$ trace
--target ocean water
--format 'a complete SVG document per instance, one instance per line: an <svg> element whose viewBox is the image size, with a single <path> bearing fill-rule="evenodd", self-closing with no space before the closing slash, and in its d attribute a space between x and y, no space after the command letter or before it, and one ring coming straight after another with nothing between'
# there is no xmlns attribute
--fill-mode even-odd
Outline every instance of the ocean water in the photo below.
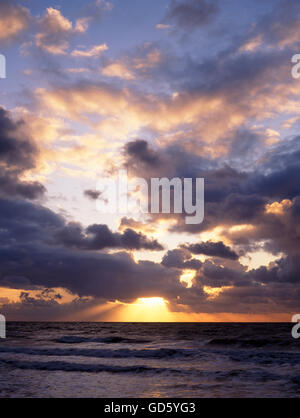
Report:
<svg viewBox="0 0 300 418"><path fill-rule="evenodd" d="M7 340L0 340L0 397L98 397L102 398L119 397L180 397L300 397L300 340L293 339L291 335L292 324L274 323L265 324L211 323L31 323L7 323Z"/></svg>

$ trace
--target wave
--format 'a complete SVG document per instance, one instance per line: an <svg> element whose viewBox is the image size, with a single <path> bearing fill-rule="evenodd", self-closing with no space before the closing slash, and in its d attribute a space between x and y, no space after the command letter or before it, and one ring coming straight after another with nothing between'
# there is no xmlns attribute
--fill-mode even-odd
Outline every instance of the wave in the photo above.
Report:
<svg viewBox="0 0 300 418"><path fill-rule="evenodd" d="M161 359L168 358L189 357L197 354L197 352L193 350L183 349L172 349L168 348L135 350L125 349L114 350L104 349L77 349L73 348L69 349L53 348L41 348L43 349L24 347L0 347L0 353L5 353L22 354L36 356L78 356L100 358L157 358Z"/></svg>
<svg viewBox="0 0 300 418"><path fill-rule="evenodd" d="M10 366L16 369L29 370L70 372L104 373L103 372L115 374L129 373L136 374L160 374L185 375L191 378L203 378L211 380L214 384L228 381L255 382L259 383L266 382L273 382L280 381L286 383L290 383L299 388L300 379L298 374L294 376L283 374L279 374L262 369L257 368L252 370L238 369L208 371L210 370L185 369L158 367L153 367L146 365L134 365L122 366L118 365L96 364L77 363L60 361L50 361L46 362L36 361L23 361L7 359L1 359L0 364Z"/></svg>
<svg viewBox="0 0 300 418"><path fill-rule="evenodd" d="M109 344L126 343L139 344L147 343L151 342L151 341L143 339L133 339L115 336L106 337L102 338L92 338L76 336L64 336L59 338L54 340L54 341L58 343L69 344L88 343L89 342L104 343Z"/></svg>
<svg viewBox="0 0 300 418"><path fill-rule="evenodd" d="M241 348L245 349L250 348L255 348L257 349L262 348L266 348L271 349L269 348L279 349L286 348L284 349L294 348L298 348L294 340L290 339L290 341L285 339L277 340L269 338L269 339L265 338L253 339L254 338L244 339L235 337L233 338L215 338L209 341L204 345L208 346L225 347Z"/></svg>
<svg viewBox="0 0 300 418"><path fill-rule="evenodd" d="M299 369L300 361L300 353L289 352L269 351L254 351L250 352L244 351L232 351L227 353L230 360L237 362L251 363L262 366L266 366L275 365L273 366L291 365Z"/></svg>
<svg viewBox="0 0 300 418"><path fill-rule="evenodd" d="M12 366L15 368L26 370L39 370L54 371L75 372L79 372L98 373L102 372L117 373L162 373L167 371L180 373L180 370L174 370L166 368L151 367L143 365L125 366L119 366L96 364L84 364L64 362L59 361L47 362L33 362L10 360L1 359L0 363Z"/></svg>

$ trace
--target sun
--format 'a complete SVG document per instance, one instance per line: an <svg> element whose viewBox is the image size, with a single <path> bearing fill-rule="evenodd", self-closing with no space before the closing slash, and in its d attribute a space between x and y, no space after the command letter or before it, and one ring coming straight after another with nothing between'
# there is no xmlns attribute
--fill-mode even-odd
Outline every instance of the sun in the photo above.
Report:
<svg viewBox="0 0 300 418"><path fill-rule="evenodd" d="M128 322L170 322L174 320L172 313L168 310L168 301L162 297L142 297L135 300L135 302L128 304L120 304L118 312L116 312L115 317L115 321L118 318L123 321Z"/></svg>

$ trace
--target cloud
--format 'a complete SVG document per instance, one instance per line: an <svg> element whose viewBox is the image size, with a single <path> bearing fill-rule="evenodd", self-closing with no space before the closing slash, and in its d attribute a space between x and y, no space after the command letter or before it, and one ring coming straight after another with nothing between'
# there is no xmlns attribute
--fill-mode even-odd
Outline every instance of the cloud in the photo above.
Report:
<svg viewBox="0 0 300 418"><path fill-rule="evenodd" d="M233 288L222 291L212 304L218 312L230 310L230 303L236 303L235 311L246 312L251 303L255 304L252 310L268 311L270 299L278 311L292 310L296 302L295 296L281 297L280 291L288 295L291 290L291 283L295 284L295 293L299 292L299 281L297 277L299 250L299 232L297 227L300 215L299 204L300 192L297 181L299 174L299 151L300 141L298 136L281 140L263 153L253 152L261 142L262 138L246 132L240 131L233 135L232 144L241 140L239 154L234 144L225 160L206 160L190 151L190 154L178 144L167 144L161 147L158 152L160 163L153 166L148 158L154 151L150 145L142 142L142 152L131 153L129 157L133 159L130 163L135 170L136 175L150 176L187 177L205 177L205 219L203 224L190 227L186 225L181 215L167 215L177 222L171 224L170 232L188 232L192 236L207 231L211 233L216 227L224 241L187 244L176 250L169 251L163 259L162 264L167 267L182 269L193 269L192 262L199 261L191 259L187 254L201 254L211 258L203 263L195 266L197 277L193 287L181 295L181 302L187 304L194 311L200 312L204 309L211 309L203 297L204 286L220 289L228 286ZM275 262L247 272L245 267L238 262L239 257L251 257L253 252L262 250L280 257ZM243 161L247 154L253 157L253 165L238 164L237 158ZM153 227L159 218L167 218L161 214L152 216ZM233 244L234 250L224 242ZM240 168L232 168L230 164L236 165ZM147 158L142 158L145 151ZM244 299L237 301L238 296Z"/></svg>
<svg viewBox="0 0 300 418"><path fill-rule="evenodd" d="M85 190L84 193L85 196L92 200L96 200L100 198L101 194L101 192L96 190Z"/></svg>
<svg viewBox="0 0 300 418"><path fill-rule="evenodd" d="M0 286L20 286L20 281L15 284L13 278L18 277L26 278L26 286L42 286L46 288L64 288L76 295L83 296L101 297L105 300L134 300L139 297L154 296L162 293L172 295L173 291L180 286L176 273L170 269L166 269L161 265L146 261L136 262L126 253L107 254L91 250L104 245L121 245L126 248L137 247L154 249L158 244L154 241L148 241L143 235L130 232L118 235L113 234L104 226L94 225L89 228L92 237L90 241L80 236L80 229L76 231L76 226L71 227L67 225L62 217L39 205L28 202L5 200L1 199L0 233L1 237L0 266ZM63 236L57 237L59 231L64 231ZM84 244L90 251L80 249ZM69 246L63 245L62 237Z"/></svg>
<svg viewBox="0 0 300 418"><path fill-rule="evenodd" d="M156 29L164 30L166 29L170 29L171 26L166 24L157 24L156 27Z"/></svg>
<svg viewBox="0 0 300 418"><path fill-rule="evenodd" d="M165 62L165 57L161 50L154 44L150 42L148 42L136 48L136 49L116 60L109 60L105 62L101 71L101 74L107 77L114 78L115 77L126 80L136 80L142 78L149 78L149 74Z"/></svg>
<svg viewBox="0 0 300 418"><path fill-rule="evenodd" d="M6 43L12 41L28 28L30 20L30 13L28 9L17 4L13 1L6 0L2 0L0 6L0 42Z"/></svg>
<svg viewBox="0 0 300 418"><path fill-rule="evenodd" d="M125 151L124 149L125 154L128 158L127 159L127 166L133 169L137 164L141 164L147 167L156 167L161 164L161 159L160 161L159 153L152 150L149 146L148 142L144 140L138 139L137 140L128 142L125 146Z"/></svg>
<svg viewBox="0 0 300 418"><path fill-rule="evenodd" d="M118 78L126 80L134 80L135 76L133 72L125 65L127 64L120 62L122 61L118 61L116 62L112 62L104 66L101 71L102 74L107 77Z"/></svg>
<svg viewBox="0 0 300 418"><path fill-rule="evenodd" d="M89 26L91 19L90 17L85 17L78 19L75 24L75 32L81 33L85 33L87 30Z"/></svg>
<svg viewBox="0 0 300 418"><path fill-rule="evenodd" d="M232 260L236 260L239 258L238 254L229 247L223 244L225 243L221 242L217 242L207 241L209 242L204 242L197 244L184 245L183 248L187 249L189 251L193 254L201 254L209 256L232 259Z"/></svg>
<svg viewBox="0 0 300 418"><path fill-rule="evenodd" d="M256 42L254 40L259 40L258 46L265 44L274 47L284 48L288 46L299 45L300 27L299 19L300 17L300 7L299 3L292 0L280 0L277 5L271 12L267 14L259 21L255 24L246 44L250 45Z"/></svg>
<svg viewBox="0 0 300 418"><path fill-rule="evenodd" d="M130 250L139 250L143 249L153 251L159 251L163 250L163 246L156 240L149 240L144 234L136 232L128 227L122 234L111 232L107 226L97 224L91 225L84 231L81 225L76 223L72 223L67 225L62 229L56 232L55 237L57 244L62 244L70 248L75 248L83 250L102 250L106 248L116 248Z"/></svg>
<svg viewBox="0 0 300 418"><path fill-rule="evenodd" d="M13 121L9 112L0 107L0 196L20 197L34 199L42 195L45 191L45 187L37 181L26 181L22 180L22 176L31 169L35 168L39 153L37 147L33 141L26 136L26 132L23 121Z"/></svg>
<svg viewBox="0 0 300 418"><path fill-rule="evenodd" d="M69 41L70 37L76 34L84 33L87 29L89 20L86 18L82 18L76 21L74 28L72 22L61 14L60 10L50 7L46 9L46 13L43 18L41 18L39 22L40 30L35 36L36 46L41 49L53 55L66 55L69 48Z"/></svg>
<svg viewBox="0 0 300 418"><path fill-rule="evenodd" d="M92 2L85 5L84 12L85 15L93 19L98 19L102 18L105 13L109 12L113 9L114 5L111 1L101 0L96 0Z"/></svg>
<svg viewBox="0 0 300 418"><path fill-rule="evenodd" d="M172 0L171 3L170 8L167 14L164 19L164 22L175 22L177 26L185 30L192 30L198 28L211 22L218 12L218 2L215 0L210 1L208 0Z"/></svg>
<svg viewBox="0 0 300 418"><path fill-rule="evenodd" d="M102 302L118 300L128 302L140 297L160 296L169 300L171 309L178 311L178 303L194 312L267 312L293 309L298 304L298 258L284 258L271 266L249 271L236 260L224 259L221 266L214 257L203 262L191 258L190 251L183 248L168 252L164 257L161 265L147 261L134 262L127 253L105 254L93 251L86 237L81 236L83 230L74 224L70 244L79 239L80 246L61 246L61 242L53 240L57 232L69 227L62 217L39 205L21 201L15 202L2 199L0 203L0 229L1 233L0 270L0 286L20 289L23 285L27 290L40 286L46 289L63 288L82 298L91 296L95 302L100 298ZM3 310L13 317L16 308L29 318L35 309L40 319L51 312L49 305L57 307L60 314L71 307L67 304L63 307L58 307L57 298L47 297L36 298L24 294L21 303L13 306L5 306ZM178 281L183 269L193 269L197 271L192 287L188 289ZM101 239L109 237L114 243L117 237L104 227L96 225L89 230ZM205 286L216 288L229 287L212 300L203 290ZM82 249L82 245L89 246L89 251ZM77 312L84 301L78 303ZM77 309L72 305L72 315ZM128 236L123 242L127 247ZM296 287L291 291L291 284ZM132 243L132 235L128 241ZM29 304L33 310L28 309Z"/></svg>
<svg viewBox="0 0 300 418"><path fill-rule="evenodd" d="M97 45L87 50L76 49L71 52L71 56L75 57L88 58L95 58L99 57L102 53L108 50L108 48L106 44L99 44L101 45Z"/></svg>
<svg viewBox="0 0 300 418"><path fill-rule="evenodd" d="M264 118L269 120L279 113L289 116L299 101L292 77L285 77L290 68L290 50L278 51L269 50L265 52L258 51L252 54L235 54L229 51L204 61L176 59L165 60L151 69L147 68L132 71L132 67L116 66L126 79L155 79L154 93L148 94L143 85L129 87L110 82L84 82L62 85L48 89L37 89L35 96L44 112L63 113L65 117L86 122L95 127L95 116L101 126L116 132L116 122L123 138L137 136L145 130L168 138L172 134L192 148L192 141L202 145L195 148L197 153L215 158L228 153L231 143L225 138L238 129L248 128L248 120L258 122ZM167 83L169 94L161 93L157 89L158 82L161 87ZM244 144L251 144L250 138ZM259 140L255 148L259 148Z"/></svg>
<svg viewBox="0 0 300 418"><path fill-rule="evenodd" d="M1 305L2 312L5 312L6 318L17 321L23 321L25 317L27 321L34 321L38 318L39 321L54 321L69 320L75 318L79 320L86 319L84 315L85 312L99 305L104 302L100 299L81 298L75 297L73 301L65 303L59 303L59 301L53 298L46 298L41 294L34 296L27 292L23 292L22 297L18 302L12 303L4 299L2 307ZM91 318L95 320L99 318ZM91 317L86 318L90 319Z"/></svg>
<svg viewBox="0 0 300 418"><path fill-rule="evenodd" d="M167 253L163 258L161 264L166 267L169 268L175 268L185 270L185 269L198 270L200 269L203 263L200 261L196 259L192 259L188 251L182 248L181 249L177 249L168 251Z"/></svg>
<svg viewBox="0 0 300 418"><path fill-rule="evenodd" d="M128 228L132 229L138 232L153 233L156 231L154 227L145 222L138 221L132 218L122 217L121 222L120 220L119 231L123 231Z"/></svg>
<svg viewBox="0 0 300 418"><path fill-rule="evenodd" d="M88 76L79 67L80 78L60 78L60 84L51 83L50 87L35 90L35 104L40 118L32 118L24 114L23 122L17 121L5 110L0 111L0 285L26 291L18 305L7 309L20 309L32 316L34 309L53 315L54 310L76 312L76 303L62 308L55 297L35 296L30 289L62 287L79 296L78 307L88 306L109 300L131 301L138 297L159 296L169 300L171 309L195 312L288 312L299 305L299 207L300 143L299 136L286 135L281 128L296 130L295 120L299 104L298 84L290 76L290 58L299 45L299 4L279 1L265 15L257 18L255 25L243 24L243 32L219 39L224 29L215 19L210 31L214 48L198 50L183 37L180 44L170 47L171 41L144 44L112 59L104 55L101 59L101 70L89 60ZM38 198L45 187L32 179L40 159L40 151L30 136L40 139L39 146L43 146L43 157L64 172L91 176L91 170L125 166L137 177L196 177L205 178L205 219L202 225L186 225L181 214L148 215L147 223L123 217L117 233L101 223L85 226L77 222L69 223L62 217L44 207L24 200ZM39 32L36 38L40 48L53 54L67 55L90 58L101 52L102 45L90 48L70 47L72 37L85 33L92 20L91 13L73 23L56 8L48 8L44 17L39 20ZM187 32L200 28L207 29L224 5L220 2L172 1L166 17L160 25L180 28ZM162 251L161 236L169 245L160 262L135 261L129 252L138 251ZM195 277L191 288L181 285L179 278L185 270L193 270ZM85 196L92 200L101 198L98 191L85 190ZM259 268L251 269L249 259L257 257ZM68 129L80 126L80 136ZM183 233L181 242L187 243L178 247L178 233ZM209 44L203 31L203 46ZM93 7L103 6L105 2L95 2ZM148 253L152 260L161 254ZM274 127L276 116L280 118L278 126ZM94 300L87 303L85 296Z"/></svg>

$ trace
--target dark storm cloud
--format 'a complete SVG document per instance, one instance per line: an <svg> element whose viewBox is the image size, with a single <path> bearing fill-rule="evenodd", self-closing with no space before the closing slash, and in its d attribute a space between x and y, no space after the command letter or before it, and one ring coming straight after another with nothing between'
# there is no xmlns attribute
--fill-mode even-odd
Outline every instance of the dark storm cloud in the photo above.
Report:
<svg viewBox="0 0 300 418"><path fill-rule="evenodd" d="M242 107L245 112L250 108L251 103L256 101L268 92L271 96L274 83L280 83L279 77L282 76L282 83L288 85L293 81L285 75L289 72L289 65L292 53L289 47L281 50L258 50L251 53L243 52L238 53L231 50L223 51L215 56L204 61L199 61L195 59L188 63L188 68L184 68L180 71L188 71L191 75L189 78L183 77L178 78L185 82L180 86L191 93L220 95L225 98L229 103L234 104L236 100ZM256 95L252 98L249 94L252 89L255 89ZM276 73L273 72L276 67Z"/></svg>
<svg viewBox="0 0 300 418"><path fill-rule="evenodd" d="M170 145L154 148L154 145L150 144L146 140L137 139L126 144L124 148L125 165L131 173L148 180L152 177L166 177L170 178L177 177L192 177L196 173L204 172L209 169L214 167L218 163L187 151L185 149L182 145L176 143Z"/></svg>
<svg viewBox="0 0 300 418"><path fill-rule="evenodd" d="M97 253L73 251L66 249L44 246L24 245L5 248L1 253L0 257L1 263L0 271L5 280L0 278L0 285L5 284L10 277L21 274L29 280L32 286L44 286L49 288L62 287L80 296L87 296L100 297L107 300L131 301L139 297L163 296L174 297L181 287L174 271L165 268L152 262L142 261L135 263L129 255L125 253L113 254L113 255Z"/></svg>
<svg viewBox="0 0 300 418"><path fill-rule="evenodd" d="M195 261L188 256L187 249L194 253L213 257L195 267L197 274L193 287L181 293L181 301L187 303L193 311L224 311L247 312L252 311L251 304L261 311L268 311L267 307L272 299L274 311L293 309L297 304L295 295L300 294L299 277L299 258L300 238L298 225L300 220L300 192L298 179L300 174L300 140L298 136L280 141L266 152L259 154L259 159L254 164L244 167L235 163L240 153L251 155L254 161L256 150L263 141L261 137L245 131L234 132L232 145L227 159L210 161L188 152L178 144L162 147L159 152L160 158L164 163L147 172L139 163L135 166L137 174L173 177L205 177L205 219L202 225L186 225L181 215L169 215L177 220L177 225L170 227L173 232L183 231L194 234L220 226L225 227L223 235L229 239L235 247L236 251L221 243L186 244L180 249L169 251L162 260L162 265L170 268L183 269L194 268L189 265ZM271 265L248 271L237 261L240 254L251 256L251 252L262 250L278 255L282 258ZM203 293L203 286L217 287L234 286L223 293L208 304ZM280 213L267 212L267 206L275 202L280 203L285 199L289 199ZM253 229L231 231L230 226L249 224ZM165 215L153 215L154 224L157 218ZM293 284L295 293L293 297L290 293ZM237 144L238 138L243 138L242 143ZM222 265L216 260L222 256ZM136 161L141 158L136 154ZM235 152L238 145L239 153Z"/></svg>
<svg viewBox="0 0 300 418"><path fill-rule="evenodd" d="M15 201L0 199L0 235L2 242L14 242L16 245L23 242L37 244L41 243L55 246L59 246L63 245L69 248L85 250L100 250L106 248L115 248L131 250L139 250L143 249L155 251L160 251L164 247L156 240L152 240L148 238L143 234L128 228L122 233L114 233L105 225L91 225L85 229L78 223L65 224L64 219L50 210L42 206L19 200Z"/></svg>
<svg viewBox="0 0 300 418"><path fill-rule="evenodd" d="M284 258L268 269L262 268L248 272L237 260L224 259L221 266L215 257L203 262L192 259L189 251L183 248L168 252L164 257L161 265L148 261L141 261L137 263L126 253L106 254L67 247L63 247L53 240L57 232L65 227L64 219L47 209L29 202L15 202L2 200L0 206L0 232L0 286L18 289L36 289L40 287L48 289L64 288L81 297L90 296L104 302L108 300L132 301L139 297L148 297L161 296L170 300L170 306L176 310L176 303L185 304L195 312L246 312L258 309L270 309L270 300L272 300L275 313L280 305L291 308L296 305L299 263L296 258ZM47 293L37 299L27 294L17 306L6 305L2 311L7 313L9 317L15 317L16 311L26 313L31 319L35 308L40 320L47 313L53 317L54 308L58 306L56 298ZM189 289L179 283L179 278L183 269L195 269L197 273L193 287ZM215 300L210 300L203 290L203 286L219 287L224 286L236 286L228 290ZM75 312L75 306L59 307L57 312ZM103 228L95 225L90 231L101 235ZM291 284L295 285L295 291L287 298L284 292L290 291ZM78 301L78 309L86 305ZM80 229L73 235L78 236ZM79 234L80 244L83 237ZM254 303L261 305L253 307ZM111 238L111 233L106 231Z"/></svg>
<svg viewBox="0 0 300 418"><path fill-rule="evenodd" d="M86 250L97 250L105 248L136 249L144 249L156 251L160 251L164 248L155 240L148 239L145 235L138 233L128 228L121 234L111 232L106 225L93 225L85 229L78 223L73 223L66 225L64 219L50 210L42 206L19 200L15 201L0 199L0 236L2 242L18 244L25 243L31 243L35 245L44 244L55 246L59 246L63 245L70 248Z"/></svg>
<svg viewBox="0 0 300 418"><path fill-rule="evenodd" d="M296 199L300 194L299 183L298 179L300 174L300 138L296 137L292 139L282 141L277 145L272 147L272 151L268 151L260 156L260 162L255 164L255 171L250 165L245 172L241 168L234 168L229 165L235 163L236 154L233 152L234 157L212 161L188 152L178 144L170 146L163 147L158 151L162 164L146 169L141 165L139 153L136 155L132 165L135 175L141 176L149 180L149 177L205 178L205 218L203 224L191 226L186 225L182 216L170 215L178 219L178 224L174 226L172 230L183 230L193 233L210 229L219 225L256 224L265 230L271 221L271 217L266 218L265 210L267 204L286 199ZM261 140L254 135L243 133L245 139L244 156L248 151L255 155L255 147ZM268 233L272 238L275 233L276 228L273 224ZM249 144L253 139L255 145L252 152L251 144ZM279 231L280 220L275 218L273 222L277 222ZM143 145L145 149L152 151L151 147ZM153 215L153 219L164 215ZM233 136L237 138L237 132Z"/></svg>
<svg viewBox="0 0 300 418"><path fill-rule="evenodd" d="M144 234L135 232L134 230L128 228L124 232L120 237L120 239L121 247L125 249L146 249L154 251L156 250L159 251L163 250L165 248L156 240L151 240L147 238Z"/></svg>
<svg viewBox="0 0 300 418"><path fill-rule="evenodd" d="M6 173L1 172L2 170L0 169L0 195L5 196L12 196L21 197L29 199L35 199L43 195L46 189L43 185L38 182L27 182L21 181L17 178Z"/></svg>
<svg viewBox="0 0 300 418"><path fill-rule="evenodd" d="M171 2L169 11L164 19L164 23L171 23L175 22L177 26L185 30L191 30L202 26L212 21L218 12L218 1L214 0L172 0Z"/></svg>
<svg viewBox="0 0 300 418"><path fill-rule="evenodd" d="M221 313L229 312L243 314L268 314L275 313L280 314L297 312L299 304L298 299L300 295L299 287L295 289L295 285L285 284L270 284L264 287L257 283L248 283L244 286L235 286L222 291L217 297L207 300L207 296L203 291L202 286L194 285L192 289L187 289L181 298L181 302L189 306L192 312ZM269 304L272 300L272 305Z"/></svg>
<svg viewBox="0 0 300 418"><path fill-rule="evenodd" d="M272 267L268 269L264 266L261 267L255 270L251 270L248 275L254 280L260 283L278 282L285 283L294 283L295 285L299 285L299 272L300 264L298 255L294 256L288 256L280 259L273 263Z"/></svg>
<svg viewBox="0 0 300 418"><path fill-rule="evenodd" d="M4 163L11 168L23 170L33 167L36 154L37 154L37 150L33 143L26 139L21 139L17 137L18 133L18 129L22 126L22 121L14 122L12 121L8 112L2 108L0 108L0 154L1 162Z"/></svg>
<svg viewBox="0 0 300 418"><path fill-rule="evenodd" d="M83 313L90 309L100 305L104 301L100 299L78 298L71 302L60 304L57 300L50 298L45 299L41 294L34 297L29 294L25 297L26 292L23 292L22 299L21 301L15 303L11 303L7 300L4 300L0 311L3 312L6 317L13 321L36 321L38 317L38 321L60 321L66 318L70 319L76 317L80 320L84 318ZM99 320L99 314L94 318L91 319Z"/></svg>
<svg viewBox="0 0 300 418"><path fill-rule="evenodd" d="M23 128L23 121L13 121L7 111L0 107L0 196L19 197L34 199L42 195L45 191L44 186L38 182L30 182L20 180L20 176L26 171L35 167L39 152L36 146L30 138L26 137Z"/></svg>
<svg viewBox="0 0 300 418"><path fill-rule="evenodd" d="M9 277L4 277L1 281L1 285L4 287L15 289L28 290L35 290L39 288L40 287L33 286L31 285L30 280L25 277L17 276L11 276Z"/></svg>
<svg viewBox="0 0 300 418"><path fill-rule="evenodd" d="M213 260L206 260L201 269L197 278L201 284L213 287L232 286L232 285L239 286L243 286L251 282L246 276L244 271L241 270L240 265L236 265L240 268L232 268L215 264Z"/></svg>
<svg viewBox="0 0 300 418"><path fill-rule="evenodd" d="M21 200L14 201L5 199L0 199L0 235L3 252L5 248L7 251L12 250L25 243L28 244L38 245L42 243L46 243L52 241L52 235L61 228L63 227L64 221L59 215L55 214L50 210L42 206ZM16 276L23 276L21 273Z"/></svg>
<svg viewBox="0 0 300 418"><path fill-rule="evenodd" d="M299 224L300 216L300 196L290 201L284 199L282 206L283 208L281 213L264 212L254 220L253 225L254 228L248 232L243 231L231 233L229 231L226 235L234 244L242 246L245 250L251 251L252 246L254 250L259 248L259 242L263 249L272 254L277 255L283 253L290 256L294 256L299 253L300 243L299 231L297 225Z"/></svg>
<svg viewBox="0 0 300 418"><path fill-rule="evenodd" d="M127 166L134 170L136 165L141 165L147 168L150 167L158 167L161 163L158 153L153 150L149 145L147 141L141 139L137 139L126 144L125 149L125 154L127 157Z"/></svg>
<svg viewBox="0 0 300 418"><path fill-rule="evenodd" d="M201 254L205 255L231 259L233 260L237 260L239 258L238 254L229 247L223 244L225 243L221 242L213 242L209 241L207 242L203 242L196 244L185 245L182 247L186 249L189 251L193 254Z"/></svg>
<svg viewBox="0 0 300 418"><path fill-rule="evenodd" d="M162 262L161 264L166 267L171 268L185 269L198 270L202 266L202 262L198 260L194 259L193 260L189 254L189 252L183 249L176 249L174 250L168 251L166 255L163 257Z"/></svg>
<svg viewBox="0 0 300 418"><path fill-rule="evenodd" d="M23 197L36 197L34 192L29 196L29 187L35 185L43 191L43 185L19 181L19 176L28 170L35 167L38 151L33 142L24 136L21 122L14 122L3 108L0 113L0 155L2 178L0 213L0 286L18 289L28 289L62 287L80 296L92 296L104 300L133 300L139 297L165 295L172 297L181 286L178 279L178 273L159 264L143 261L136 263L126 252L111 255L92 252L101 248L159 250L164 248L155 240L148 239L144 234L136 232L128 228L122 233L113 233L104 225L93 225L85 229L78 224L67 225L64 219L45 207L19 199ZM21 305L29 306L29 296L22 299ZM57 306L57 302L54 300L50 303ZM37 302L48 305L49 301L44 302Z"/></svg>
<svg viewBox="0 0 300 418"><path fill-rule="evenodd" d="M100 297L104 300L133 300L138 297L157 296L161 294L172 296L181 286L177 277L179 273L152 262L142 261L136 264L128 253L103 254L92 251L87 251L76 248L64 247L57 242L57 233L62 231L66 232L63 218L48 209L30 202L5 200L1 199L0 208L0 286L15 288L19 289L23 284L25 289L33 289L37 286L42 286L48 288L63 287L80 296L87 296ZM150 241L143 235L125 231L124 234L116 235L110 232L106 226L93 225L89 231L95 235L92 246L86 237L85 245L94 248L101 244L119 246L128 248L135 247L151 249L161 249L157 241ZM85 240L78 232L73 230L68 238L72 244L78 244L75 238ZM104 243L103 236L105 240L113 239Z"/></svg>
<svg viewBox="0 0 300 418"><path fill-rule="evenodd" d="M85 196L92 200L98 200L101 195L101 192L100 191L92 190L85 190L84 193Z"/></svg>
<svg viewBox="0 0 300 418"><path fill-rule="evenodd" d="M154 251L158 251L163 250L163 246L156 240L149 240L144 234L136 232L128 227L122 234L118 233L114 233L105 225L100 225L96 224L89 226L85 231L80 224L73 223L66 226L56 233L56 242L71 248L75 248L85 250L101 250L107 248L115 248L131 250L140 250L142 249Z"/></svg>
<svg viewBox="0 0 300 418"><path fill-rule="evenodd" d="M263 210L268 198L263 196L255 185L256 173L244 172L239 171L221 160L211 160L187 151L179 144L173 144L173 145L160 148L157 152L162 163L154 167L149 164L147 168L141 162L140 154L136 154L127 158L127 162L131 161L130 167L134 174L142 177L148 180L152 177L205 178L205 200L206 212L203 224L192 226L185 224L183 217L174 215L178 220L179 224L172 229L183 229L190 232L195 232L201 230L209 229L221 223L225 223L232 224L251 221ZM148 149L152 156L153 149L149 146L143 145L144 149ZM155 214L152 218L158 218Z"/></svg>
<svg viewBox="0 0 300 418"><path fill-rule="evenodd" d="M259 173L248 181L249 189L275 199L293 198L300 195L300 188L298 179L300 174L300 136L297 136L291 139L287 139L279 143L277 147L264 156L264 162Z"/></svg>

